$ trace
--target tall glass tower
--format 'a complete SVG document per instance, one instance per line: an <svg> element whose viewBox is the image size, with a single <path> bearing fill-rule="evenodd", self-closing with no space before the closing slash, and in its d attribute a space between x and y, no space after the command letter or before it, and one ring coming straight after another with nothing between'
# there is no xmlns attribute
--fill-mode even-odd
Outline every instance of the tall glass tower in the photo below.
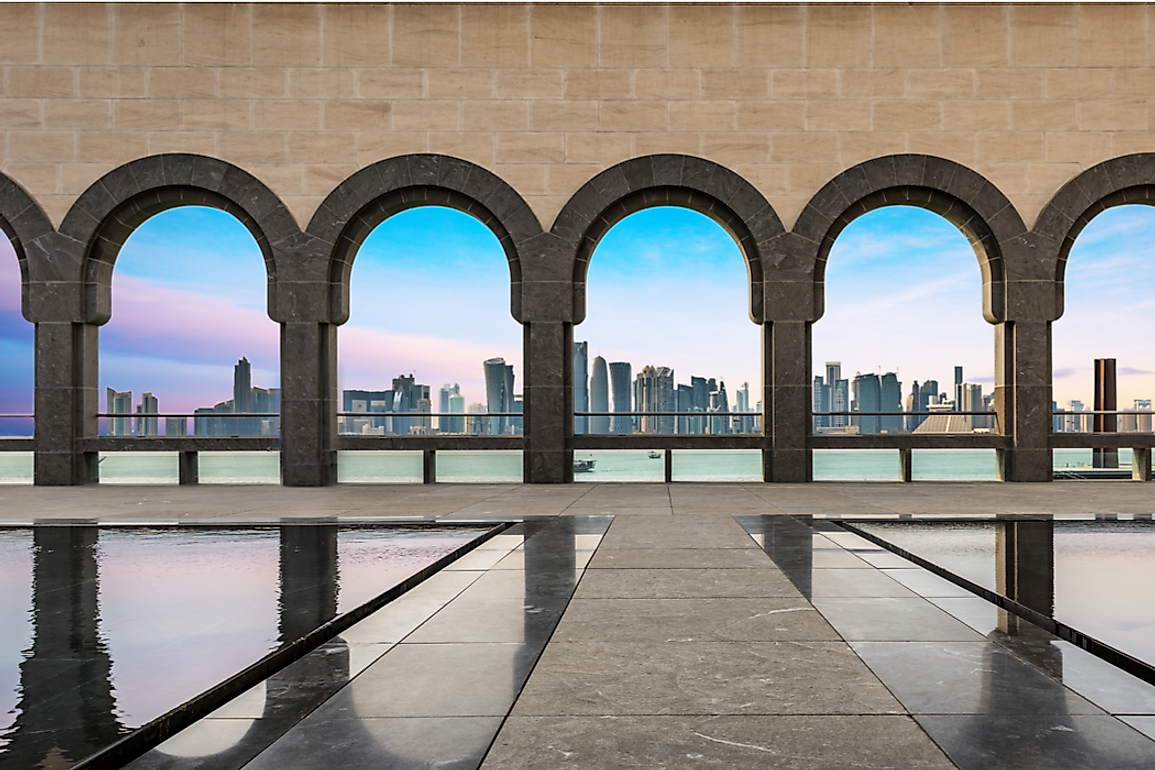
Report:
<svg viewBox="0 0 1155 770"><path fill-rule="evenodd" d="M609 412L609 387L607 363L603 357L597 355L593 362L593 367L590 391L590 412ZM610 430L610 418L603 416L590 418L589 429L592 434L608 434Z"/></svg>
<svg viewBox="0 0 1155 770"><path fill-rule="evenodd" d="M513 398L512 393L513 380L512 366L507 366L503 358L487 359L483 364L486 385L487 411L491 413L511 412ZM494 435L503 435L506 431L507 418L501 417L490 417L490 433Z"/></svg>
<svg viewBox="0 0 1155 770"><path fill-rule="evenodd" d="M590 411L589 404L588 341L574 342L574 358L573 362L574 382L574 412L580 412ZM575 417L574 434L585 434L589 432L588 427L589 417Z"/></svg>
<svg viewBox="0 0 1155 770"><path fill-rule="evenodd" d="M610 362L609 367L610 379L613 398L613 413L627 413L631 411L632 370L630 362ZM628 416L619 417L614 416L611 429L614 434L627 434L632 432L632 418Z"/></svg>

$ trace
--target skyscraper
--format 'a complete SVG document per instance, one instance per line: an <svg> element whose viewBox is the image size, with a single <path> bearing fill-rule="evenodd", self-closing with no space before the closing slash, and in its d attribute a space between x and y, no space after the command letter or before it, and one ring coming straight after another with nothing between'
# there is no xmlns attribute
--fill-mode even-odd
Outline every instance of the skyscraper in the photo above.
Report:
<svg viewBox="0 0 1155 770"><path fill-rule="evenodd" d="M574 382L574 412L590 412L589 400L588 342L583 341L574 343L574 358L573 362ZM588 434L589 417L577 416L575 420L574 429L575 434Z"/></svg>
<svg viewBox="0 0 1155 770"><path fill-rule="evenodd" d="M963 366L954 366L954 391L953 395L954 403L954 412L965 411L962 406L964 398L963 391Z"/></svg>
<svg viewBox="0 0 1155 770"><path fill-rule="evenodd" d="M106 388L106 414L130 414L132 410L132 391L118 392L111 388ZM127 436L131 434L131 426L129 418L108 418L107 434L114 436Z"/></svg>
<svg viewBox="0 0 1155 770"><path fill-rule="evenodd" d="M486 360L483 364L486 386L487 408L489 413L499 413L511 411L513 397L512 390L512 367L507 367L503 358L498 357ZM502 435L506 432L507 418L501 417L490 417L490 432L495 435Z"/></svg>
<svg viewBox="0 0 1155 770"><path fill-rule="evenodd" d="M609 411L609 390L607 364L604 358L597 356L593 362L593 367L590 390L590 411L604 413ZM610 418L605 416L590 417L589 431L594 434L608 434L610 430Z"/></svg>
<svg viewBox="0 0 1155 770"><path fill-rule="evenodd" d="M881 411L881 385L878 375L857 373L851 385L855 412L865 413ZM856 417L860 433L878 433L880 429L880 418L875 416Z"/></svg>
<svg viewBox="0 0 1155 770"><path fill-rule="evenodd" d="M850 393L849 382L841 377L841 362L826 362L826 372L825 385L830 389L829 412L848 412L850 408ZM838 427L843 428L850 425L850 418L845 415L837 415L829 418L827 425L831 427Z"/></svg>
<svg viewBox="0 0 1155 770"><path fill-rule="evenodd" d="M457 392L449 396L448 412L455 414L464 414L465 410L465 398ZM449 418L449 423L446 432L457 434L463 433L465 429L465 417L455 417Z"/></svg>
<svg viewBox="0 0 1155 770"><path fill-rule="evenodd" d="M136 421L136 436L159 436L159 421L157 417L145 417L137 416ZM159 410L158 399L150 392L144 392L141 398L141 402L135 410L138 415L158 414Z"/></svg>
<svg viewBox="0 0 1155 770"><path fill-rule="evenodd" d="M613 404L612 411L616 413L627 413L631 411L632 370L630 362L610 362L609 367L610 380ZM629 416L614 416L612 420L611 431L616 434L627 434L632 432L633 419Z"/></svg>
<svg viewBox="0 0 1155 770"><path fill-rule="evenodd" d="M901 382L899 382L895 373L889 372L882 375L880 382L880 411L887 412L902 412L901 397ZM888 433L903 433L904 420L902 416L895 415L881 417L879 421L880 431Z"/></svg>
<svg viewBox="0 0 1155 770"><path fill-rule="evenodd" d="M818 428L829 427L831 417L818 414L830 411L831 387L825 383L823 376L815 376L813 380L812 393L812 412L819 416L814 416L814 428L817 432Z"/></svg>
<svg viewBox="0 0 1155 770"><path fill-rule="evenodd" d="M459 384L453 384L445 383L439 391L438 413L448 413L453 411L451 407L451 398L455 395L460 395L460 388ZM437 419L439 431L443 433L460 433L462 428L456 428L458 418L440 417Z"/></svg>
<svg viewBox="0 0 1155 770"><path fill-rule="evenodd" d="M718 389L711 392L710 412L723 416L711 417L711 433L718 434L727 434L731 432L729 418L730 411L724 382L720 381L718 385Z"/></svg>
<svg viewBox="0 0 1155 770"><path fill-rule="evenodd" d="M646 366L638 376L635 385L635 402L637 411L648 412L674 412L674 371L667 367ZM639 420L639 432L669 434L674 432L674 418L666 416L659 417L641 416Z"/></svg>
<svg viewBox="0 0 1155 770"><path fill-rule="evenodd" d="M235 414L248 413L254 411L252 407L252 385L251 366L246 357L242 357L234 367L233 410Z"/></svg>
<svg viewBox="0 0 1155 770"><path fill-rule="evenodd" d="M922 392L919 384L916 379L912 384L911 391L906 403L906 412L914 412L925 411L920 408L922 401ZM906 428L907 432L913 432L920 425L924 418L917 415L911 415L906 418Z"/></svg>

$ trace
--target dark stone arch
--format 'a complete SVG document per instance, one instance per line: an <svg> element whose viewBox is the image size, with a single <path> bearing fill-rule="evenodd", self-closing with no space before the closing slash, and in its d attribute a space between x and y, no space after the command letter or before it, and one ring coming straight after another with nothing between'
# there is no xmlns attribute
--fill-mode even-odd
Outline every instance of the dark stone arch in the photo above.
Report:
<svg viewBox="0 0 1155 770"><path fill-rule="evenodd" d="M300 236L300 230L286 206L267 186L239 167L211 157L183 154L147 156L116 168L92 184L69 209L60 228L61 248L68 246L79 258L75 280L84 284L84 322L101 325L111 318L111 281L114 262L127 239L144 221L168 209L190 205L205 206L225 211L239 220L252 234L264 257L268 279L270 315L276 306L277 277L288 271L282 269Z"/></svg>
<svg viewBox="0 0 1155 770"><path fill-rule="evenodd" d="M692 156L670 154L645 156L628 160L603 171L584 185L571 197L555 220L551 233L567 244L567 251L573 255L572 277L574 284L574 323L581 323L585 316L585 283L590 259L601 238L618 222L637 211L658 206L676 206L690 209L706 215L726 229L743 253L748 272L750 296L749 314L755 324L763 321L764 262L773 250L771 243L786 234L779 217L761 193L738 174L714 162Z"/></svg>
<svg viewBox="0 0 1155 770"><path fill-rule="evenodd" d="M46 280L51 274L48 245L55 231L49 219L33 198L16 182L0 172L0 228L11 243L17 258L22 287L22 310L26 320L33 321L34 317L30 307L30 281L37 279Z"/></svg>
<svg viewBox="0 0 1155 770"><path fill-rule="evenodd" d="M442 206L455 209L474 217L495 234L507 258L511 283L511 312L515 319L522 321L522 283L536 278L532 265L523 265L530 241L543 235L540 224L524 199L508 184L491 172L471 162L447 156L430 154L411 154L383 160L359 170L333 190L317 210L307 228L307 237L326 246L328 253L325 276L318 278L329 283L329 318L331 323L344 324L349 318L349 286L353 262L363 242L376 227L393 215L418 206Z"/></svg>
<svg viewBox="0 0 1155 770"><path fill-rule="evenodd" d="M1038 278L1054 280L1056 289L1056 319L1062 315L1065 268L1070 251L1077 237L1093 218L1109 208L1126 204L1155 205L1155 153L1138 153L1110 159L1089 168L1064 185L1043 209L1032 231L1042 251L1040 255L1044 273Z"/></svg>
<svg viewBox="0 0 1155 770"><path fill-rule="evenodd" d="M969 241L978 259L983 278L983 306L985 319L992 324L1006 320L1006 281L1016 273L1006 265L1005 245L1025 237L1026 229L1016 209L995 185L971 169L949 160L932 156L909 154L876 158L847 169L829 182L812 198L800 215L792 232L808 244L813 259L814 303L814 321L822 316L824 272L829 253L838 235L855 219L875 209L893 205L911 205L934 212L955 225Z"/></svg>

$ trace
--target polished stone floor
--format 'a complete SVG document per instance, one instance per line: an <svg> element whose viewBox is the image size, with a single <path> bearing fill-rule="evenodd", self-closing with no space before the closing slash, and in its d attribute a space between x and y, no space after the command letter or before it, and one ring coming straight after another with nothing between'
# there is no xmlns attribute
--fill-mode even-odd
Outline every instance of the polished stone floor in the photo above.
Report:
<svg viewBox="0 0 1155 770"><path fill-rule="evenodd" d="M138 761L133 768L470 768L614 767L951 768L1151 768L1155 761L1155 689L1033 627L1000 618L994 606L838 527L829 517L879 515L920 517L1030 513L1123 515L1155 512L1154 488L1138 483L1067 482L1035 485L974 484L650 485L341 487L317 490L248 487L35 489L0 487L0 511L7 522L50 519L153 521L300 517L528 519Z"/></svg>

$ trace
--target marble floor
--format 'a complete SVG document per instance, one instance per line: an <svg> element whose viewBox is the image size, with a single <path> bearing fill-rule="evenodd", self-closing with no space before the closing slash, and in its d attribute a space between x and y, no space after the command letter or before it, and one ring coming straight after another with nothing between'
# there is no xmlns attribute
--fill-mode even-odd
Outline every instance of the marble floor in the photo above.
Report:
<svg viewBox="0 0 1155 770"><path fill-rule="evenodd" d="M328 643L135 761L132 768L444 768L771 767L780 768L1147 768L1155 766L1155 688L1032 626L1008 623L991 604L836 525L839 517L886 516L944 517L1055 513L1127 518L1155 511L1151 485L1122 482L1059 482L1051 484L642 484L557 486L461 485L287 489L276 487L96 487L76 489L0 487L0 518L9 525L37 520L145 521L415 518L525 520Z"/></svg>

